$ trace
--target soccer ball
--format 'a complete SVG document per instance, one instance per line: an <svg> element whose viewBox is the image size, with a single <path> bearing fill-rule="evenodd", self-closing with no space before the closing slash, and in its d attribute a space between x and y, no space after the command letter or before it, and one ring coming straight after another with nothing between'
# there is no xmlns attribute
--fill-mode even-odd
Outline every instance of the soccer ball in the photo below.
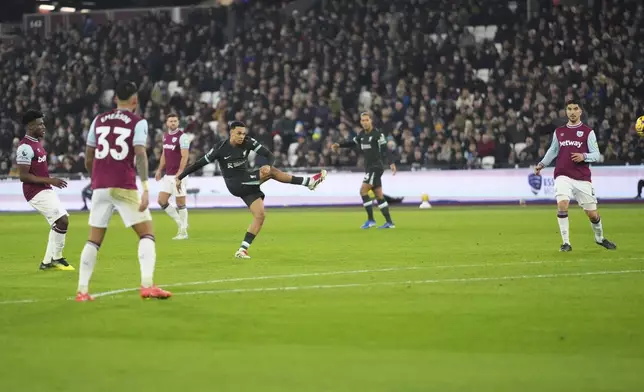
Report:
<svg viewBox="0 0 644 392"><path fill-rule="evenodd" d="M637 120L636 123L635 128L637 132L640 136L644 136L644 116L640 116Z"/></svg>

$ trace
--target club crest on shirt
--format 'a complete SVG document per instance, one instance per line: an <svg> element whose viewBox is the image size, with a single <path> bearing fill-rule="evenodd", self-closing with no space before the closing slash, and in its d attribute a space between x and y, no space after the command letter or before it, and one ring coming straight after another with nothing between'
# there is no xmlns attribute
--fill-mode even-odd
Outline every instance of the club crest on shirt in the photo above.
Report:
<svg viewBox="0 0 644 392"><path fill-rule="evenodd" d="M172 139L172 143L176 143L177 139L178 138L174 137Z"/></svg>
<svg viewBox="0 0 644 392"><path fill-rule="evenodd" d="M584 133L583 131L577 131L576 135L578 136L576 137L582 137Z"/></svg>

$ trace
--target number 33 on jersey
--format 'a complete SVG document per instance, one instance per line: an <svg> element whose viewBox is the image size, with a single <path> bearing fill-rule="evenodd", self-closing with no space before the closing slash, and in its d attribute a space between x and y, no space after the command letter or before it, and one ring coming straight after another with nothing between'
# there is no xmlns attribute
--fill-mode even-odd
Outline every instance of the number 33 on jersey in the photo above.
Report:
<svg viewBox="0 0 644 392"><path fill-rule="evenodd" d="M92 173L92 189L113 188L136 189L136 171L134 161L134 146L147 146L148 122L134 113L124 110L114 110L98 115L93 121L87 136L87 145L96 148Z"/></svg>

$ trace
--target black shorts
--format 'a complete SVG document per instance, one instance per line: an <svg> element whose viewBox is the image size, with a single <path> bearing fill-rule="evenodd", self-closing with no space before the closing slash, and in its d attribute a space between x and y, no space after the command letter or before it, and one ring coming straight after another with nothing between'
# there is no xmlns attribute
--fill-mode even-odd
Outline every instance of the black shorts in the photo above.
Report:
<svg viewBox="0 0 644 392"><path fill-rule="evenodd" d="M371 169L365 173L364 180L363 178L363 183L371 185L371 187L375 189L378 188L382 187L382 176L384 172L382 169Z"/></svg>
<svg viewBox="0 0 644 392"><path fill-rule="evenodd" d="M242 176L234 178L226 178L225 181L227 187L230 193L234 196L241 198L247 206L250 206L254 201L260 198L263 200L265 198L265 194L260 190L259 170L248 172Z"/></svg>

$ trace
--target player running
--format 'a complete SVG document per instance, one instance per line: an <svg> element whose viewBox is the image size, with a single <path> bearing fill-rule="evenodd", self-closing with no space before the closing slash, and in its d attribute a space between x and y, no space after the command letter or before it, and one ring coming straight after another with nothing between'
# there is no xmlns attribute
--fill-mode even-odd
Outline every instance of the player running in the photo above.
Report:
<svg viewBox="0 0 644 392"><path fill-rule="evenodd" d="M26 135L20 142L16 154L16 161L23 190L24 197L30 205L44 216L50 227L48 242L44 258L40 265L40 270L75 270L63 257L63 253L68 225L68 213L62 205L57 195L52 189L52 185L58 188L64 188L68 185L64 180L50 177L48 169L47 153L39 140L44 137L46 128L44 122L42 113L35 110L27 110L22 119L23 125L26 126Z"/></svg>
<svg viewBox="0 0 644 392"><path fill-rule="evenodd" d="M591 179L590 163L599 161L600 154L594 131L580 121L582 110L577 100L568 100L566 104L566 112L569 122L564 126L556 128L551 145L541 162L538 163L535 169L535 174L539 175L542 169L550 164L556 158L554 175L555 179L555 190L558 209L558 221L563 242L559 251L566 252L572 251L569 235L568 207L571 196L576 200L586 213L590 220L596 243L610 250L616 249L616 245L604 238L601 220L597 210L597 201Z"/></svg>
<svg viewBox="0 0 644 392"><path fill-rule="evenodd" d="M332 149L337 152L339 148L357 147L362 150L365 158L365 175L360 189L360 193L368 218L366 222L360 228L367 229L377 226L373 214L373 204L369 195L369 191L373 190L377 200L378 206L387 222L378 228L385 229L396 228L389 213L389 205L384 196L382 188L382 182L381 178L385 169L385 162L388 163L394 176L396 172L396 167L395 163L391 162L391 158L387 149L384 133L373 127L371 115L365 112L360 114L360 122L364 131L355 137L353 140L341 143L336 143L332 145Z"/></svg>
<svg viewBox="0 0 644 392"><path fill-rule="evenodd" d="M153 285L153 277L156 260L156 251L151 216L148 206L149 202L148 183L148 160L146 150L148 127L147 121L134 113L138 104L137 87L133 82L122 81L116 86L117 109L100 114L93 120L87 137L86 160L86 168L91 175L93 194L89 220L90 230L89 239L82 250L78 289L76 302L94 301L88 293L89 282L95 266L98 251L103 241L113 211L118 211L126 227L132 227L139 238L138 252L141 274L141 285L140 294L142 298L151 298L166 299L172 294ZM136 177L138 172L144 193L140 196L137 190Z"/></svg>
<svg viewBox="0 0 644 392"><path fill-rule="evenodd" d="M326 177L326 169L310 177L298 177L287 174L273 167L274 157L272 153L253 138L247 136L247 129L243 122L234 121L229 124L230 138L219 143L203 157L183 171L177 178L177 189L181 186L182 180L187 176L210 163L217 161L221 169L227 188L231 194L242 199L249 208L253 218L240 247L235 254L235 258L249 259L248 249L261 229L265 218L264 204L263 200L265 196L260 188L261 184L271 179L284 183L306 186L313 191ZM267 158L270 163L257 170L248 170L247 159L250 151Z"/></svg>
<svg viewBox="0 0 644 392"><path fill-rule="evenodd" d="M156 181L162 181L161 188L158 198L158 202L160 206L178 225L178 234L172 239L177 240L184 240L188 238L187 228L188 226L188 213L186 203L186 181L182 182L181 187L177 189L175 179L177 173L182 173L188 163L190 141L189 136L179 129L179 119L177 115L172 113L167 116L166 123L168 130L163 137L163 153L157 170L155 176ZM173 195L175 196L176 208L169 203L169 198ZM165 175L162 174L165 168Z"/></svg>

